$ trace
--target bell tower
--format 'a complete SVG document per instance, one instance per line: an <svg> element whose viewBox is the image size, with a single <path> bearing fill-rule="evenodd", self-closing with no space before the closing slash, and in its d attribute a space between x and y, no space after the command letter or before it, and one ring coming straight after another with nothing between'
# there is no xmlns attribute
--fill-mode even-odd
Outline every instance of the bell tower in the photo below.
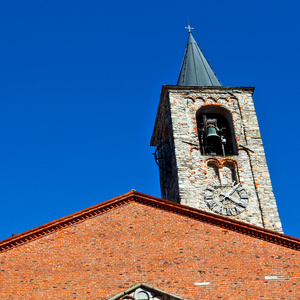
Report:
<svg viewBox="0 0 300 300"><path fill-rule="evenodd" d="M156 145L155 158L159 168L162 198L265 228L282 232L282 228L272 187L252 97L254 91L254 87L226 87L222 86L193 37L189 29L189 36L178 80L177 85L163 85L151 143L152 147Z"/></svg>

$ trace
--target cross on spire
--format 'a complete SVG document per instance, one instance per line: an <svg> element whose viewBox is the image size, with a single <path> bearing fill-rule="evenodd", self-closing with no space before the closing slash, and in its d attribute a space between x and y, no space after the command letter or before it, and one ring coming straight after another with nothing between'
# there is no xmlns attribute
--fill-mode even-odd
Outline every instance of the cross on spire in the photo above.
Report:
<svg viewBox="0 0 300 300"><path fill-rule="evenodd" d="M186 27L184 28L189 30L189 33L191 33L191 29L195 29L193 28L189 25Z"/></svg>

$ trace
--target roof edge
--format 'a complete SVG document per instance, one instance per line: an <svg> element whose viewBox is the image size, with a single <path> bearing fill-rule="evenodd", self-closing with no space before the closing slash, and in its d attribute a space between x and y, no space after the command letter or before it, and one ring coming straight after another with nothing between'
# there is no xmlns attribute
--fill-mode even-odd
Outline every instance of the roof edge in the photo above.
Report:
<svg viewBox="0 0 300 300"><path fill-rule="evenodd" d="M131 190L131 191L120 196L116 197L104 202L100 203L77 212L61 218L55 220L34 228L0 241L0 254L4 249L4 251L14 247L25 243L48 234L52 233L64 228L81 222L85 220L95 216L99 214L100 210L104 210L108 211L112 208L120 205L113 205L117 202L121 202L128 201L133 194L135 194L135 190Z"/></svg>
<svg viewBox="0 0 300 300"><path fill-rule="evenodd" d="M255 88L255 87L248 86L244 87L240 87L224 86L188 86L170 85L163 85L162 88L162 93L166 90L206 90L210 89L219 90L227 90L231 89L231 90L235 89L242 90L250 91L254 92Z"/></svg>
<svg viewBox="0 0 300 300"><path fill-rule="evenodd" d="M186 216L229 230L243 234L272 243L296 250L300 251L300 239L270 230L259 227L208 212L199 210L194 208L145 194L133 190L128 193L85 209L75 213L27 231L6 239L0 242L0 252L4 252L50 234L105 213L134 201L140 203Z"/></svg>

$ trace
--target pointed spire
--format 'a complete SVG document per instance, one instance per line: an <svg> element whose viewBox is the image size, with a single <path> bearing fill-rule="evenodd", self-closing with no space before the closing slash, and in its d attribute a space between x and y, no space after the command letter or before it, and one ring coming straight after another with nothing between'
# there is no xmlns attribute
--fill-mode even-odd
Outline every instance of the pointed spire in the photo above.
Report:
<svg viewBox="0 0 300 300"><path fill-rule="evenodd" d="M178 80L177 85L182 86L221 86L221 84L199 47L192 35L189 28L189 37L184 56Z"/></svg>

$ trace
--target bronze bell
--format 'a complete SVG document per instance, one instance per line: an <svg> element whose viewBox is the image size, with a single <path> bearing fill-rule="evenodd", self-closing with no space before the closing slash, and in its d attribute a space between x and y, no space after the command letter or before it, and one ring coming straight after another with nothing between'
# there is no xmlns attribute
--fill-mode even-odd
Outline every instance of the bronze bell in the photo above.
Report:
<svg viewBox="0 0 300 300"><path fill-rule="evenodd" d="M217 133L217 131L215 127L213 126L209 126L207 129L207 139L212 138L220 138L220 137Z"/></svg>

